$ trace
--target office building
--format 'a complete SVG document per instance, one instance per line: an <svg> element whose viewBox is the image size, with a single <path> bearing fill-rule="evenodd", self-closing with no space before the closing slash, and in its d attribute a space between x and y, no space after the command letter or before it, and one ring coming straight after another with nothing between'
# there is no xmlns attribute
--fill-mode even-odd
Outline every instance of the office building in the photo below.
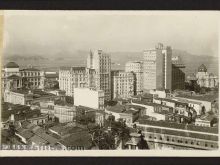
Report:
<svg viewBox="0 0 220 165"><path fill-rule="evenodd" d="M134 89L135 87L134 91L134 95L138 95L143 93L143 62L139 61L129 61L131 62L127 62L125 66L125 71L128 72L133 72L135 77L135 81L134 82L135 84Z"/></svg>
<svg viewBox="0 0 220 165"><path fill-rule="evenodd" d="M111 80L110 76L111 68L111 60L110 55L107 54L101 50L98 50L94 51L90 51L90 52L87 59L87 67L91 69L95 69L96 76L95 80L96 84L96 89L99 90L103 90L105 94L105 98L106 100L110 100L111 96L110 82Z"/></svg>
<svg viewBox="0 0 220 165"><path fill-rule="evenodd" d="M171 47L164 47L163 44L159 43L154 49L145 50L144 52L143 73L143 77L144 77L143 81L144 83L143 88L146 92L147 91L151 89L171 89L172 71L172 65L171 61L172 53Z"/></svg>
<svg viewBox="0 0 220 165"><path fill-rule="evenodd" d="M66 95L69 96L74 96L74 88L79 88L77 87L84 88L95 88L95 70L84 67L61 67L59 71L59 88L62 90L66 91Z"/></svg>
<svg viewBox="0 0 220 165"><path fill-rule="evenodd" d="M112 95L112 99L117 98L121 98L125 99L130 98L134 95L135 82L134 84L135 77L134 73L130 72L121 71L117 70L119 71L112 71L111 73L112 81L111 79Z"/></svg>

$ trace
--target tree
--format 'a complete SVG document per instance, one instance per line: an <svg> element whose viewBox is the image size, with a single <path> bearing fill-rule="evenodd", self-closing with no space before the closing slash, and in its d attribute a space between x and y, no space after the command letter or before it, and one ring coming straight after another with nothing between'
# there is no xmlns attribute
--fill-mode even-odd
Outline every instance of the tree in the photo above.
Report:
<svg viewBox="0 0 220 165"><path fill-rule="evenodd" d="M117 148L117 144L121 142L123 147L124 145L124 144L130 137L130 133L129 129L126 125L124 121L120 120L121 121L115 121L113 117L110 116L106 121L104 127L98 127L94 129L90 129L90 133L92 137L94 146L95 145L98 146L99 149L115 149Z"/></svg>
<svg viewBox="0 0 220 165"><path fill-rule="evenodd" d="M204 115L206 112L206 110L204 106L202 106L201 115Z"/></svg>
<svg viewBox="0 0 220 165"><path fill-rule="evenodd" d="M144 139L144 135L141 134L140 139L140 140L137 145L138 147L138 149L149 149L149 147L146 140Z"/></svg>

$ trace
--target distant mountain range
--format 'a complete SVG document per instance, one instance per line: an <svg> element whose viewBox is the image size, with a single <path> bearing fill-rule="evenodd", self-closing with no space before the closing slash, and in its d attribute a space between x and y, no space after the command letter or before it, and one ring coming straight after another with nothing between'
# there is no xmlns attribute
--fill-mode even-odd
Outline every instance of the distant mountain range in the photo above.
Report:
<svg viewBox="0 0 220 165"><path fill-rule="evenodd" d="M42 55L33 55L29 56L21 55L9 55L4 58L4 64L10 61L18 62L19 66L24 67L29 64L40 68L48 69L52 68L56 70L61 66L85 66L86 64L86 58L89 52L80 50L72 54L57 54L53 57L45 57ZM185 51L173 49L173 56L180 56L183 62L186 66L185 70L186 74L186 75L193 72L197 71L197 69L201 64L205 64L208 70L208 72L218 75L218 57L200 55L193 55ZM143 58L143 52L110 52L112 61L112 68L115 69L124 69L125 64L127 61L142 60Z"/></svg>

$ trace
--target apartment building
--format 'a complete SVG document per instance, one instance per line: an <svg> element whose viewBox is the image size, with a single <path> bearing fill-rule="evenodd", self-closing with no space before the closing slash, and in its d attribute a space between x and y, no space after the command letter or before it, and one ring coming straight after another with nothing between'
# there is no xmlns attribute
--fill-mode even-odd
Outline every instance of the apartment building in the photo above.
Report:
<svg viewBox="0 0 220 165"><path fill-rule="evenodd" d="M110 76L111 70L111 59L110 55L106 53L101 50L96 50L94 51L90 51L90 52L87 59L87 68L94 69L96 74L95 81L96 85L96 89L99 90L103 90L105 94L105 98L106 100L110 100L111 96L110 82L111 80Z"/></svg>
<svg viewBox="0 0 220 165"><path fill-rule="evenodd" d="M135 77L135 81L134 82L135 84L134 89L135 87L134 91L134 95L138 95L143 93L143 62L141 61L129 61L131 62L127 62L125 65L125 71L128 72L133 72Z"/></svg>
<svg viewBox="0 0 220 165"><path fill-rule="evenodd" d="M135 77L134 73L130 72L128 72L118 70L116 71L112 71L111 74L112 81L111 79L112 95L112 99L117 98L123 98L125 99L130 98L134 95L135 81Z"/></svg>
<svg viewBox="0 0 220 165"><path fill-rule="evenodd" d="M84 67L61 67L59 71L59 88L62 90L66 91L66 95L69 96L74 96L74 88L79 88L77 87L84 88L95 88L95 75L96 77L95 71L96 70Z"/></svg>

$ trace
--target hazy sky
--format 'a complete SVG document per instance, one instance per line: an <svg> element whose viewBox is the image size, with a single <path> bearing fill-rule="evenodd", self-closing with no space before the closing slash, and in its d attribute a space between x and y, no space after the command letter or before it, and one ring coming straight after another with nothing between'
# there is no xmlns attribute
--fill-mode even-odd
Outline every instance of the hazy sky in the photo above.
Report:
<svg viewBox="0 0 220 165"><path fill-rule="evenodd" d="M185 14L177 13L159 13L151 12L147 13L141 12L100 12L86 12L42 11L28 11L24 12L18 11L8 11L5 13L4 24L4 50L5 54L34 54L55 55L58 53L65 53L70 54L77 50L102 49L109 52L118 51L142 51L145 49L152 48L157 42L161 42L172 47L172 48L185 50L192 54L216 56L218 55L218 16L208 12L204 13L194 12L190 14L185 12Z"/></svg>

